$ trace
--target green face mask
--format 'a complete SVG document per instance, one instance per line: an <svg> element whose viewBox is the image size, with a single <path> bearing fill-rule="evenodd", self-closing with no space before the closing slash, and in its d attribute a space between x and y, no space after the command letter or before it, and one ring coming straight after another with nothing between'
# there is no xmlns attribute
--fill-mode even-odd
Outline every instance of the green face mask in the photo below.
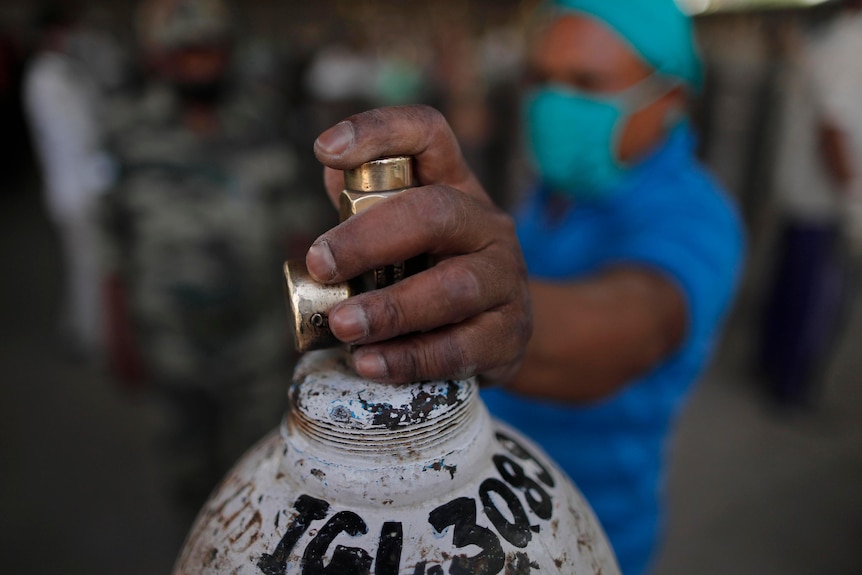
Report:
<svg viewBox="0 0 862 575"><path fill-rule="evenodd" d="M588 94L566 86L549 85L536 89L529 94L525 102L526 131L534 163L542 180L556 192L578 200L598 199L611 193L627 174L627 167L617 159L616 151L625 120L633 113L660 98L676 85L665 78L654 74L620 93L607 96Z"/></svg>

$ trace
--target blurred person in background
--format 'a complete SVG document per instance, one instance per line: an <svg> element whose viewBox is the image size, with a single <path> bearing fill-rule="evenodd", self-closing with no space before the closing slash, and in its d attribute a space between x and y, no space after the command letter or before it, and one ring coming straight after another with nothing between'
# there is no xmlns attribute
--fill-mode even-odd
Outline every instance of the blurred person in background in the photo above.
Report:
<svg viewBox="0 0 862 575"><path fill-rule="evenodd" d="M249 76L234 73L239 38L231 6L220 0L146 0L138 6L137 21L143 59L151 75L145 90L127 109L112 138L112 148L120 164L120 180L105 200L105 219L111 242L110 267L113 364L119 376L149 382L164 407L164 431L160 444L168 485L177 506L189 521L222 474L252 443L277 425L284 410L291 365L280 271L284 260L293 253L302 253L325 225L317 206L320 199L306 192L296 181L297 163L274 112L265 106L278 100L248 84Z"/></svg>
<svg viewBox="0 0 862 575"><path fill-rule="evenodd" d="M529 56L530 87L524 102L525 132L539 182L516 212L518 234L531 277L534 329L522 369L507 386L484 393L490 411L539 442L570 475L596 511L627 575L647 573L657 550L663 521L662 501L669 434L693 387L709 360L739 280L744 249L743 231L737 211L717 182L696 159L696 138L687 117L689 100L702 89L702 71L691 22L671 0L556 0Z"/></svg>
<svg viewBox="0 0 862 575"><path fill-rule="evenodd" d="M102 90L88 57L87 28L81 24L81 16L71 3L45 4L39 17L39 46L28 65L24 81L24 105L42 175L45 207L58 232L65 275L59 332L61 349L77 359L100 360L104 343L103 323L101 311L101 278L99 266L100 245L96 212L98 199L111 184L114 174L112 161L105 150L102 111Z"/></svg>
<svg viewBox="0 0 862 575"><path fill-rule="evenodd" d="M848 0L834 18L821 29L797 33L791 37L791 58L783 77L785 95L775 177L782 222L776 267L766 302L759 361L767 379L771 396L784 405L809 405L815 400L820 381L843 325L849 292L850 271L847 247L854 234L858 234L859 221L851 219L853 202L862 199L862 69L858 62L862 49L862 1Z"/></svg>
<svg viewBox="0 0 862 575"><path fill-rule="evenodd" d="M449 129L431 108L383 109L350 118L319 136L315 148L319 159L331 169L345 169L384 153L416 153L419 179L427 191L385 201L316 240L306 258L310 273L321 282L344 281L364 266L416 256L408 247L430 244L438 265L391 288L351 298L330 311L330 327L339 340L353 345L353 366L363 376L392 383L445 376L479 374L487 387L482 394L491 412L536 439L579 486L601 520L626 575L639 575L649 570L662 533L662 507L668 440L679 414L709 360L738 283L744 254L744 234L736 208L695 157L695 138L687 118L687 101L701 89L702 73L690 21L671 0L557 0L550 3L529 60L533 85L525 100L526 130L539 181L515 213L518 245L493 210ZM522 250L528 272L532 310L522 302L518 273ZM343 181L330 169L326 174L328 192L333 199ZM523 357L511 352L511 344L528 338L532 322L532 334ZM388 223L384 246L374 233L361 233ZM420 221L397 225L412 213L423 214ZM436 222L444 222L440 238L433 233ZM452 232L452 213L463 238Z"/></svg>

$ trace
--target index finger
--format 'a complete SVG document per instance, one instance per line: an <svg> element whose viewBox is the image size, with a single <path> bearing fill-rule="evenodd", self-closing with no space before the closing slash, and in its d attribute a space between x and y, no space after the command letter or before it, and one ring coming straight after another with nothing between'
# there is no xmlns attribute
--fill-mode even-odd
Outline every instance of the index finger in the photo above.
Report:
<svg viewBox="0 0 862 575"><path fill-rule="evenodd" d="M414 157L417 180L424 185L441 184L457 188L482 201L490 201L464 159L455 136L442 114L428 106L402 106L371 110L350 117L320 135L314 145L314 151L319 161L328 168L341 171L355 168L363 163L387 156L407 155ZM325 174L325 180L330 197L337 197L343 186L343 181L338 174L328 169Z"/></svg>

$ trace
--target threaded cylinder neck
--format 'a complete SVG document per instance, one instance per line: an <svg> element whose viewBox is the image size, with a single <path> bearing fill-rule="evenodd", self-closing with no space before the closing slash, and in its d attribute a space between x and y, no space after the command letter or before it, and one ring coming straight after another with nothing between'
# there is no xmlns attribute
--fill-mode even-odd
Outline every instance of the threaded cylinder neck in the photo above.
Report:
<svg viewBox="0 0 862 575"><path fill-rule="evenodd" d="M400 386L381 384L362 379L348 366L342 350L331 350L317 353L307 361L305 357L296 370L290 392L291 406L287 423L291 432L301 435L308 442L329 450L335 450L346 457L391 456L402 458L408 455L420 457L427 451L445 449L447 442L457 440L475 420L478 402L476 386L473 380L424 382Z"/></svg>

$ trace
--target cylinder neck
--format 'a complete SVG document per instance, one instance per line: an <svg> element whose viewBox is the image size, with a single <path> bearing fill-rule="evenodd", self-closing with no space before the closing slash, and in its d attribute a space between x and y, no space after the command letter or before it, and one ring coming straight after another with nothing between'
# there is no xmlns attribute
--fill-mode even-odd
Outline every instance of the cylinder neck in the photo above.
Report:
<svg viewBox="0 0 862 575"><path fill-rule="evenodd" d="M437 450L450 438L459 436L475 417L477 389L473 380L453 380L415 383L403 386L386 385L362 379L347 364L344 350L330 350L298 365L290 392L291 408L289 424L310 443L338 450L343 457L402 456L406 453L417 455L430 449Z"/></svg>
<svg viewBox="0 0 862 575"><path fill-rule="evenodd" d="M308 493L324 498L335 497L360 505L383 501L396 505L413 502L417 498L443 496L456 485L469 480L480 472L479 465L493 438L490 417L479 398L475 379L423 382L399 386L386 385L361 379L348 365L345 349L334 349L307 353L297 366L290 392L291 406L282 430L287 446L284 460L285 470L292 470ZM365 490L357 485L375 486Z"/></svg>

